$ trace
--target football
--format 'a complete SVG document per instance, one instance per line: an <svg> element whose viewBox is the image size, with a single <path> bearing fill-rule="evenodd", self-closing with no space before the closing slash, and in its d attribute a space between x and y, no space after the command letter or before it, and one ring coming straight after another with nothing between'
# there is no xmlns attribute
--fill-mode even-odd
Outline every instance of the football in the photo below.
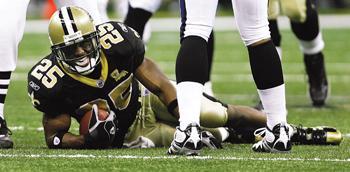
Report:
<svg viewBox="0 0 350 172"><path fill-rule="evenodd" d="M79 130L80 135L83 135L88 133L89 129L90 122L92 113L92 110L88 111L84 114L84 115L80 121L80 125ZM109 115L108 111L107 111L103 109L98 109L98 119L101 121L103 121L107 119Z"/></svg>

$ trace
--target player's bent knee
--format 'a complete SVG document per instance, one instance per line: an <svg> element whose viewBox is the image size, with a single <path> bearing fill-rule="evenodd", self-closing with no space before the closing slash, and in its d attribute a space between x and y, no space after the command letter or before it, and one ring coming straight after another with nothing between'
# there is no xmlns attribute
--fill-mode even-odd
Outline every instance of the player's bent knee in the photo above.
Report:
<svg viewBox="0 0 350 172"><path fill-rule="evenodd" d="M228 119L227 108L220 102L216 102L215 99L211 100L206 97L203 97L202 100L201 108L200 121L201 126L212 128L219 127L221 127L225 125Z"/></svg>
<svg viewBox="0 0 350 172"><path fill-rule="evenodd" d="M284 14L289 17L290 20L297 22L304 22L306 19L306 11L307 7L306 4L306 0L281 0L281 8Z"/></svg>
<svg viewBox="0 0 350 172"><path fill-rule="evenodd" d="M212 31L212 27L211 26L199 25L191 24L187 24L184 31L183 38L190 36L197 36L202 38L208 41L210 35Z"/></svg>
<svg viewBox="0 0 350 172"><path fill-rule="evenodd" d="M269 28L267 23L266 25L255 28L250 28L248 27L243 29L239 29L241 30L241 38L245 45L248 46L256 44L264 40L268 40L271 38Z"/></svg>
<svg viewBox="0 0 350 172"><path fill-rule="evenodd" d="M280 14L280 9L279 0L269 0L268 9L268 18L271 20L277 19L277 18Z"/></svg>

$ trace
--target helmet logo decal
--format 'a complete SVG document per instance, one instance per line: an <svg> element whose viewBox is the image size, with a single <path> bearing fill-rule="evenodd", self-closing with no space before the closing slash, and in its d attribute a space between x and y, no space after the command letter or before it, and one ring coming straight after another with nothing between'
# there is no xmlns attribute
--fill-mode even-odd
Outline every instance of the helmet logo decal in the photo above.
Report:
<svg viewBox="0 0 350 172"><path fill-rule="evenodd" d="M61 20L61 22L65 35L69 35L73 34L78 31L77 27L74 21L74 20L70 7L63 7L59 12L59 17Z"/></svg>

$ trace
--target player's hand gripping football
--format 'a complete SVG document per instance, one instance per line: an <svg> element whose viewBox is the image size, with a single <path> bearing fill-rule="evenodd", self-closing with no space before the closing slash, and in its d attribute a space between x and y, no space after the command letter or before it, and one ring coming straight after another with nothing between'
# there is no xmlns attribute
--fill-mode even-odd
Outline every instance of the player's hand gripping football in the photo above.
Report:
<svg viewBox="0 0 350 172"><path fill-rule="evenodd" d="M98 108L96 104L95 103L92 107L91 113L91 117L88 124L88 132L84 135L85 139L85 147L89 149L102 149L110 147L114 139L116 130L116 125L114 119L115 119L115 115L113 111L110 111L108 117L104 119L99 119L99 113L101 113Z"/></svg>

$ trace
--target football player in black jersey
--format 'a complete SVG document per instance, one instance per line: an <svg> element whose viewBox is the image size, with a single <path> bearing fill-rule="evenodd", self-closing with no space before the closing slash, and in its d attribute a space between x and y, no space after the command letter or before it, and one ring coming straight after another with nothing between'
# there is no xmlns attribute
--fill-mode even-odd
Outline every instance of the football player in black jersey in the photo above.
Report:
<svg viewBox="0 0 350 172"><path fill-rule="evenodd" d="M200 121L202 126L206 126L201 133L201 140L204 145L214 149L222 147L221 142L240 143L253 143L261 139L266 133L265 123L266 121L266 115L262 112L246 106L227 104L221 102L213 97L203 94L201 100ZM178 123L178 119L169 113L163 103L153 94L143 87L141 87L141 95L140 97L142 106L137 115L136 119L130 128L125 138L124 147L129 148L141 148L164 147L169 147L173 139L173 134ZM292 144L332 145L336 145L340 144L342 136L340 132L334 128L330 127L306 127L294 125L289 125Z"/></svg>
<svg viewBox="0 0 350 172"><path fill-rule="evenodd" d="M77 7L62 7L51 17L49 25L49 36L52 46L52 53L44 58L31 69L28 75L28 92L36 109L44 113L43 123L47 145L52 148L72 148L95 147L92 140L99 140L98 135L91 135L79 136L68 133L71 116L79 121L86 112L91 109L93 104L97 104L99 108L103 108L116 114L115 121L122 121L114 128L115 124L100 124L108 127L110 134L114 135L113 129L116 128L112 146L121 147L125 133L134 120L140 106L139 97L139 88L137 80L158 96L166 106L177 100L175 89L166 77L152 61L144 57L144 45L138 35L134 30L119 22L106 22L95 27L93 20L87 12Z"/></svg>
<svg viewBox="0 0 350 172"><path fill-rule="evenodd" d="M49 24L49 35L52 46L52 53L38 62L28 73L28 93L35 108L43 113L43 123L46 142L49 148L106 148L111 147L120 148L125 140L133 143L138 136L147 136L157 145L169 146L174 130L174 127L166 136L160 128L154 127L160 124L161 120L169 122L173 121L177 122L178 112L175 87L152 61L144 57L144 45L136 32L122 23L116 22L108 22L95 26L89 14L81 8L75 7L62 7L52 17ZM204 95L202 100L201 119L202 126L211 127L226 126L237 131L241 130L241 134L253 136L252 131L249 135L243 132L247 128L255 129L264 126L266 122L266 116L262 113L250 108L223 104L210 96ZM92 109L88 134L78 135L69 132L72 117L80 122L85 114ZM103 109L110 113L109 117L105 120L98 120L98 109ZM298 132L305 135L306 129L298 128L293 129L291 125L291 131ZM170 138L168 143L158 143L160 136ZM143 125L141 131L138 124ZM140 119L147 121L140 123ZM204 134L202 138L208 138ZM146 118L141 117L146 114Z"/></svg>

